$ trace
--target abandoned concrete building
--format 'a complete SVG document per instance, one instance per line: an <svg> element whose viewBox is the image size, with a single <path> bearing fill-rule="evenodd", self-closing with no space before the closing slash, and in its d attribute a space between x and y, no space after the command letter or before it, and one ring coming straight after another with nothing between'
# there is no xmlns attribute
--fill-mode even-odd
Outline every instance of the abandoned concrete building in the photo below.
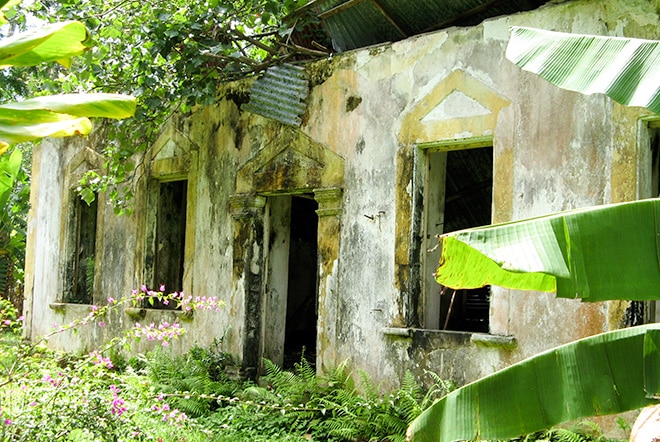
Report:
<svg viewBox="0 0 660 442"><path fill-rule="evenodd" d="M107 315L105 326L52 336L48 345L67 350L86 350L137 322L180 321L188 334L171 345L173 352L215 341L249 373L256 373L264 357L285 365L299 357L302 347L320 372L345 360L377 381L396 383L407 369L422 377L426 368L459 383L469 382L545 349L638 320L629 302L588 303L555 298L553 294L515 291L494 287L456 293L446 292L432 279L438 260L436 234L463 228L518 219L579 207L645 198L657 193L657 151L660 126L646 110L622 107L604 96L587 96L562 90L519 68L504 58L511 25L527 26L559 31L656 39L660 28L660 2L653 0L471 1L492 14L460 22L461 13L436 18L436 27L406 38L369 37L357 17L377 2L364 0L323 17L328 28L345 13L356 29L336 25L335 40L343 52L303 66L281 67L275 83L303 91L300 111L283 110L281 115L265 115L268 106L249 100L260 80L249 79L219 86L218 103L172 119L150 149L134 158L138 170L129 184L136 189L133 214L117 218L103 193L88 207L74 191L83 173L104 167L95 138L46 140L34 151L26 275L26 332L32 339L88 313L92 304L102 305L145 284L200 296L216 296L225 303L219 312L196 311L191 318L167 306L134 308ZM424 4L469 2L381 2L405 5L425 17ZM503 12L491 4L510 7Z"/></svg>

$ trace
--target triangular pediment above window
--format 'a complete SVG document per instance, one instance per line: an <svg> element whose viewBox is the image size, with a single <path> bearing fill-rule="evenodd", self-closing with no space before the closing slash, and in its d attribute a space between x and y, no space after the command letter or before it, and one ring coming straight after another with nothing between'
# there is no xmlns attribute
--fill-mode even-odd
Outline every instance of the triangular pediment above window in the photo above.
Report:
<svg viewBox="0 0 660 442"><path fill-rule="evenodd" d="M103 156L99 153L89 147L86 146L79 149L75 155L71 158L66 167L66 176L74 182L76 182L86 173L93 170L98 171L102 170L104 162Z"/></svg>
<svg viewBox="0 0 660 442"><path fill-rule="evenodd" d="M344 170L344 162L343 158L323 145L315 141L297 129L286 127L282 127L281 131L275 139L265 146L239 169L237 174L236 189L236 194L249 193L305 192L320 188L337 188L343 186Z"/></svg>
<svg viewBox="0 0 660 442"><path fill-rule="evenodd" d="M463 71L455 70L436 85L430 93L420 99L415 107L404 117L399 138L403 144L414 144L419 145L449 142L456 143L463 139L470 140L492 137L497 121L499 111L511 102L489 87Z"/></svg>
<svg viewBox="0 0 660 442"><path fill-rule="evenodd" d="M178 130L171 124L169 124L150 149L151 176L156 177L163 177L171 175L175 175L186 174L189 168L191 152L193 151L193 146L191 142L182 132Z"/></svg>

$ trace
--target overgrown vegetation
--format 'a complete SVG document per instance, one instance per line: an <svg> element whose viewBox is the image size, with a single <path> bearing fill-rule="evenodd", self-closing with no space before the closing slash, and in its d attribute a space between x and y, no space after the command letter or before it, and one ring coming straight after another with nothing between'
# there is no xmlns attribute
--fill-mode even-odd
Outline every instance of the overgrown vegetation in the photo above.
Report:
<svg viewBox="0 0 660 442"><path fill-rule="evenodd" d="M285 371L266 359L264 376L255 382L237 377L236 363L215 344L209 348L193 347L186 355L174 356L165 345L143 355L128 356L123 345L140 336L166 343L182 334L178 326L137 325L122 339L114 339L100 349L86 354L71 355L47 350L44 339L31 344L20 340L21 319L10 303L1 302L0 367L0 440L5 441L233 441L403 441L408 424L426 408L453 389L453 385L432 373L427 373L430 387L424 390L408 372L395 391L385 392L364 373L352 373L347 362L320 376L303 356L292 371ZM109 299L108 305L92 309L89 316L75 323L54 328L53 333L69 332L75 328L104 325L102 320L107 311L146 297L179 299L184 308L201 307L178 296L143 290L121 300ZM528 436L520 441L546 440L556 442L600 442L605 440L594 426L574 430L568 429L555 430ZM217 304L215 299L206 299L202 308Z"/></svg>

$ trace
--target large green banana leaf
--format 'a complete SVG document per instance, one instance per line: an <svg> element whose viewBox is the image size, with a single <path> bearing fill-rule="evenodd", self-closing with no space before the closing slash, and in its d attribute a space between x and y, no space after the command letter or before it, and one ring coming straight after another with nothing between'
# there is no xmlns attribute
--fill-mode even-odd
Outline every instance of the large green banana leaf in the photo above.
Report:
<svg viewBox="0 0 660 442"><path fill-rule="evenodd" d="M86 28L82 23L75 21L69 21L45 25L23 33L4 39L0 43L0 68L11 66L31 66L44 62L57 61L66 66L70 64L69 59L84 52L88 47L89 34Z"/></svg>
<svg viewBox="0 0 660 442"><path fill-rule="evenodd" d="M136 101L134 97L118 94L66 94L33 98L25 101L0 105L0 152L8 145L32 140L48 136L59 137L89 133L92 127L91 123L87 117L100 117L120 119L130 117L135 113Z"/></svg>
<svg viewBox="0 0 660 442"><path fill-rule="evenodd" d="M88 117L127 118L134 114L136 106L135 98L117 94L70 94L35 98L18 103L0 105L0 154L4 153L10 144L29 141L49 136L58 137L90 133L92 125ZM50 61L57 61L68 66L70 57L80 54L86 50L90 35L82 23L74 21L50 24L4 39L0 43L0 67L15 66L27 66ZM7 1L0 0L0 9L8 6Z"/></svg>
<svg viewBox="0 0 660 442"><path fill-rule="evenodd" d="M485 439L507 439L549 428L560 423L591 416L612 414L636 409L657 403L660 374L660 324L650 324L601 334L558 347L521 362L454 391L427 409L409 426L408 433L410 440L423 442Z"/></svg>
<svg viewBox="0 0 660 442"><path fill-rule="evenodd" d="M523 290L556 291L557 297L580 298L584 301L598 301L618 299L641 300L660 299L660 199L649 199L626 203L593 207L508 223L475 228L444 234L440 239L442 248L439 268L436 273L436 279L440 284L452 288L473 288L491 285Z"/></svg>
<svg viewBox="0 0 660 442"><path fill-rule="evenodd" d="M583 35L561 33L523 27L513 27L505 56L523 69L537 74L548 81L562 88L580 92L585 94L600 93L606 94L617 102L626 105L646 107L655 113L660 113L660 42L638 39Z"/></svg>

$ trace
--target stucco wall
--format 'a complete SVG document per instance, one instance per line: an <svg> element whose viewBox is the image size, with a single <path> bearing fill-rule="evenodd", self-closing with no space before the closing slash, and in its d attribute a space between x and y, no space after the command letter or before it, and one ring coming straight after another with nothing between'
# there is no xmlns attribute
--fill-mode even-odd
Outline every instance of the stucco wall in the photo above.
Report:
<svg viewBox="0 0 660 442"><path fill-rule="evenodd" d="M316 62L308 68L312 85L302 126L297 130L240 110L250 81L222 86L223 98L215 105L173 119L150 151L137 163L135 213L117 219L102 196L95 302L127 294L144 283L148 273L148 224L155 208L148 206L149 190L155 179L177 175L188 177L188 199L184 291L197 296L218 296L226 303L219 313L199 312L185 324L189 335L174 350L220 339L222 348L240 359L258 360L264 347L263 298L267 292L268 235L267 208L270 195L307 193L319 202L319 282L317 364L324 369L347 359L353 367L394 385L407 368L422 376L425 368L463 384L549 347L619 326L625 305L586 304L542 294L493 289L490 311L490 335L424 330L421 288L425 244L419 225L423 211L425 149L451 149L474 142L493 145L493 222L512 220L573 208L637 198L639 110L624 109L601 96L585 96L561 90L514 66L503 57L511 24L564 31L657 38L659 2L603 0L566 2L467 28L453 28ZM88 310L87 306L60 305L66 210L63 201L73 181L62 180L72 159L85 145L94 150L94 136L73 142L47 141L35 152L26 275L26 310L30 335L34 338ZM107 328L53 338L50 345L66 348L91 347L95 339L106 338L136 320L123 313L109 318ZM451 95L461 101L464 95L478 104L459 109L446 106ZM175 319L176 313L146 310L141 322L150 323L162 315ZM273 170L273 176L258 175L264 170Z"/></svg>

